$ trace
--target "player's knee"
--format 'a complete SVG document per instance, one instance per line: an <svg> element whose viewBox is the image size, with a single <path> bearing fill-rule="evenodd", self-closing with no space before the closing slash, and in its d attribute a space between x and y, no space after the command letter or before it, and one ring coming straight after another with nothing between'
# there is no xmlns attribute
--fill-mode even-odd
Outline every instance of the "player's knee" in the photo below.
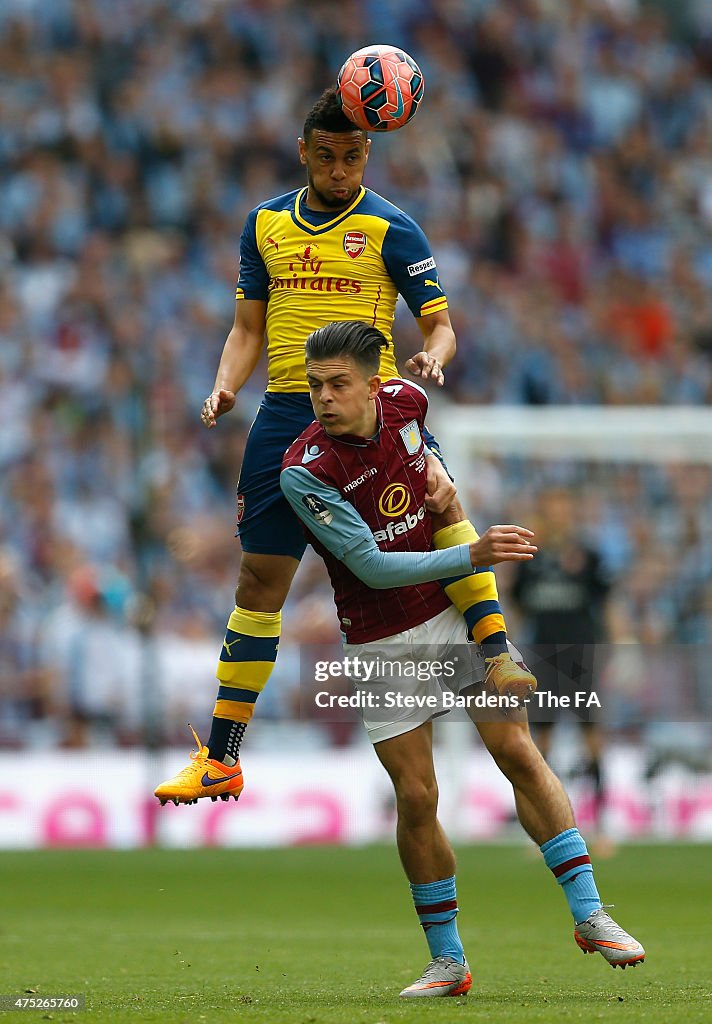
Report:
<svg viewBox="0 0 712 1024"><path fill-rule="evenodd" d="M273 569L268 565L262 564L258 566L251 563L247 557L243 557L235 597L235 602L237 606L254 611L280 611L286 597L284 583L277 566Z"/></svg>
<svg viewBox="0 0 712 1024"><path fill-rule="evenodd" d="M495 743L489 748L498 765L508 778L530 775L539 770L541 766L545 764L541 755L534 743L528 730L513 725L509 728L505 728L500 731Z"/></svg>
<svg viewBox="0 0 712 1024"><path fill-rule="evenodd" d="M419 777L411 775L400 779L395 784L397 803L399 817L410 824L421 824L434 818L437 814L438 796L438 790L437 783L434 777Z"/></svg>

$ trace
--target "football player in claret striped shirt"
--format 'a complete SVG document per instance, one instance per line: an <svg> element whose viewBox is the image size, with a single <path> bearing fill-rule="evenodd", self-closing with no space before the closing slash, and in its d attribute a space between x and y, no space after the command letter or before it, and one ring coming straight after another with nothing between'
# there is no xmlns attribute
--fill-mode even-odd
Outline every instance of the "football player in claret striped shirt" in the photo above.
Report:
<svg viewBox="0 0 712 1024"><path fill-rule="evenodd" d="M327 91L308 114L297 150L308 180L306 186L263 203L249 214L240 240L240 265L234 323L223 349L212 393L205 400L200 418L209 429L234 406L237 394L255 369L266 339L269 377L266 394L249 433L238 485L238 532L243 550L234 611L230 615L217 669L218 689L210 735L179 774L156 787L155 794L162 802L189 803L205 797L237 798L244 787L238 752L246 728L276 660L283 605L306 545L300 524L280 491L279 478L283 452L314 418L304 368L304 342L311 332L333 321L358 321L375 326L390 340L398 294L404 297L421 331L424 347L404 364L408 372L441 386L444 367L455 353L455 338L448 314L447 298L426 236L410 216L362 184L371 144L366 134L345 118L334 89ZM478 574L453 575L444 581L446 595L465 616L473 640L486 646L490 682L501 692L524 692L536 683L530 673L511 660L493 572L486 568ZM433 543L442 548L477 540L478 534L457 503L450 509ZM432 454L427 460L430 488L429 507L442 512L454 490L439 460L435 440L428 436ZM383 353L380 374L384 381L399 375L391 347Z"/></svg>
<svg viewBox="0 0 712 1024"><path fill-rule="evenodd" d="M304 431L285 454L280 486L330 573L348 661L373 667L363 694L363 719L378 756L392 780L396 794L398 848L432 958L419 979L400 993L403 998L464 995L473 983L458 931L454 855L437 818L437 789L432 756L432 719L442 712L432 678L406 671L409 664L453 665L454 673L444 677L449 691L464 699L485 676L484 659L467 660L463 620L434 581L498 561L527 562L536 554L531 532L515 525L491 527L478 541L445 550L431 550L434 524L425 507L426 488L424 426L428 397L420 386L398 378L382 383L377 371L385 339L376 328L360 323L335 323L313 332L306 344L306 370L317 420ZM640 963L646 954L640 943L618 926L603 907L594 880L592 865L565 791L530 738L525 709L518 708L508 720L496 713L486 721L475 704L467 706L487 748L513 787L520 822L537 845L564 892L575 923L575 940L584 952L600 952L613 967Z"/></svg>

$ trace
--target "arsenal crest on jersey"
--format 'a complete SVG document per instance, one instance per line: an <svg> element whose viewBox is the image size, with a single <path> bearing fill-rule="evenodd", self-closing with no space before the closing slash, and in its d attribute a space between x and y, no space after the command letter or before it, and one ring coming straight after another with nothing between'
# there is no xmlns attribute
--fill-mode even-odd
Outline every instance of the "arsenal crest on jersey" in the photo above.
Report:
<svg viewBox="0 0 712 1024"><path fill-rule="evenodd" d="M361 231L349 231L344 234L343 244L345 252L350 258L355 259L361 255L365 251L367 240L365 233Z"/></svg>
<svg viewBox="0 0 712 1024"><path fill-rule="evenodd" d="M239 526L243 518L245 510L245 500L244 495L238 493L237 498L237 522Z"/></svg>

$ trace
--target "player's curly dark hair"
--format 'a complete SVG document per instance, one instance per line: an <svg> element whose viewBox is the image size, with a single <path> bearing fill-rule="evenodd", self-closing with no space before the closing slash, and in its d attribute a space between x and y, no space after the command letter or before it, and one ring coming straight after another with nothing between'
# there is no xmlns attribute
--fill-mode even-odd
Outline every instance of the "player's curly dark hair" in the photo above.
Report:
<svg viewBox="0 0 712 1024"><path fill-rule="evenodd" d="M305 349L306 361L330 359L342 356L349 356L370 375L378 373L381 349L389 347L389 342L378 328L359 321L331 322L313 332L307 338Z"/></svg>
<svg viewBox="0 0 712 1024"><path fill-rule="evenodd" d="M343 133L361 131L356 125L347 118L343 111L336 88L331 87L326 90L308 113L304 123L303 134L304 141L308 142L311 134L315 129L335 133Z"/></svg>

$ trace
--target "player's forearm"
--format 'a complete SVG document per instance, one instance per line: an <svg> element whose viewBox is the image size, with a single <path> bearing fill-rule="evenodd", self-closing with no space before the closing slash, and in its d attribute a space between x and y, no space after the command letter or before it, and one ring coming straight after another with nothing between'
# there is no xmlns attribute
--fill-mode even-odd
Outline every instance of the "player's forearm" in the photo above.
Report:
<svg viewBox="0 0 712 1024"><path fill-rule="evenodd" d="M347 568L367 586L373 589L389 589L397 587L414 585L466 574L472 571L469 546L465 544L437 551L411 552L384 552L375 547L371 538L365 538L362 542L344 555L343 561Z"/></svg>
<svg viewBox="0 0 712 1024"><path fill-rule="evenodd" d="M424 340L423 350L439 362L444 368L453 358L456 351L456 339L452 326L438 323Z"/></svg>
<svg viewBox="0 0 712 1024"><path fill-rule="evenodd" d="M239 325L234 325L229 334L225 343L216 375L214 387L215 392L224 389L237 394L249 378L257 365L264 343L264 335L249 331Z"/></svg>
<svg viewBox="0 0 712 1024"><path fill-rule="evenodd" d="M447 308L419 318L417 322L423 337L423 350L442 367L446 366L454 357L456 350L456 339Z"/></svg>

